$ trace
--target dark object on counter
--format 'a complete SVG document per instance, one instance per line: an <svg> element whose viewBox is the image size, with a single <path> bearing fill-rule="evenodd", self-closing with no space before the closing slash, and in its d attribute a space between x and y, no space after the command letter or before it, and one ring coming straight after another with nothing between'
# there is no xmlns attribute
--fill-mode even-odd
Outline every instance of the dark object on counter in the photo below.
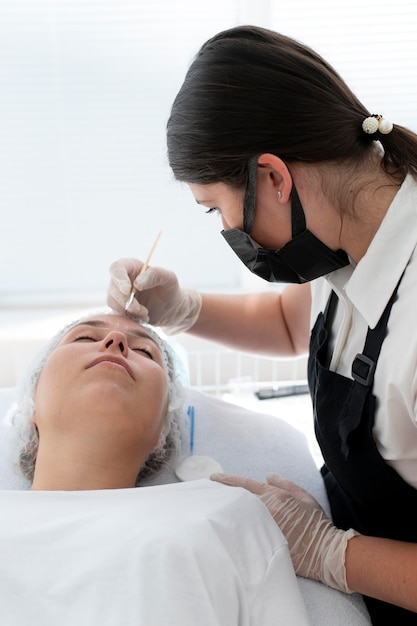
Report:
<svg viewBox="0 0 417 626"><path fill-rule="evenodd" d="M262 389L255 392L256 397L260 400L264 400L276 398L286 397L296 395L309 394L309 389L308 384L288 384L290 385L285 385Z"/></svg>

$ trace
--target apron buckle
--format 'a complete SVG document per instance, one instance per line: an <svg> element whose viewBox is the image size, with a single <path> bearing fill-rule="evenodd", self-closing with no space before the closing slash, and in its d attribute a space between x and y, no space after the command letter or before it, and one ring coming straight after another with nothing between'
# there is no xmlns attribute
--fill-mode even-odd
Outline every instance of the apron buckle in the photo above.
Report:
<svg viewBox="0 0 417 626"><path fill-rule="evenodd" d="M365 386L370 386L373 381L376 363L364 354L357 354L352 364L352 376L354 380Z"/></svg>

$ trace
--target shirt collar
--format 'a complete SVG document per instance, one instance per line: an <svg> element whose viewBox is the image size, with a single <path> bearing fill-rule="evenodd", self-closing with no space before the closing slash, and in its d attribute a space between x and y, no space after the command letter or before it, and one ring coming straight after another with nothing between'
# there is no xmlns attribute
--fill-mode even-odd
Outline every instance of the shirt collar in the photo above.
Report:
<svg viewBox="0 0 417 626"><path fill-rule="evenodd" d="M412 254L417 242L417 183L412 176L408 175L399 189L385 216L366 253L355 268L349 266L333 273L328 277L329 283L339 292L342 288L354 306L364 318L369 328L374 328L378 322Z"/></svg>

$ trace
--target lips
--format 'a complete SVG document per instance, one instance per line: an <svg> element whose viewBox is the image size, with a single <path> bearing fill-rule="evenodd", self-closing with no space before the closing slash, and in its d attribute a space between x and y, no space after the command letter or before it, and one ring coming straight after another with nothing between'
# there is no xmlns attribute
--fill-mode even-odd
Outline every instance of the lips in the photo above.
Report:
<svg viewBox="0 0 417 626"><path fill-rule="evenodd" d="M123 367L132 379L135 380L133 373L129 365L125 359L119 357L107 355L102 356L97 358L89 365L88 365L86 369L93 367L98 364L103 362L107 362L114 363Z"/></svg>

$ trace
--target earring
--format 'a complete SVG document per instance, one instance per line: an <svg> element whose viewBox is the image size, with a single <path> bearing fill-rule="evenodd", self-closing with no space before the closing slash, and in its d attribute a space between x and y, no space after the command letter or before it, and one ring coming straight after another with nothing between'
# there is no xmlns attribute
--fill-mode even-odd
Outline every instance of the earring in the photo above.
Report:
<svg viewBox="0 0 417 626"><path fill-rule="evenodd" d="M280 199L281 199L282 195L282 193L279 189L277 192L277 198Z"/></svg>

